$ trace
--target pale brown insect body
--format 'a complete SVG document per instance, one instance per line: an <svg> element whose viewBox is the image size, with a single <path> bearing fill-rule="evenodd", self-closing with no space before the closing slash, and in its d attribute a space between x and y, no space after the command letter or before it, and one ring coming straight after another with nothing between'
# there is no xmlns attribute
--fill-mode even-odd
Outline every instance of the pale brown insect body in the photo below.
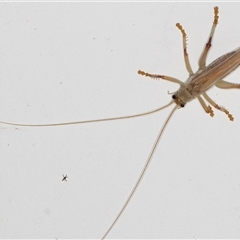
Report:
<svg viewBox="0 0 240 240"><path fill-rule="evenodd" d="M174 94L176 96L175 100L176 104L180 103L185 105L188 101L189 102L205 92L215 85L219 87L228 85L221 80L239 66L240 52L240 48L237 49L220 57L214 61L206 67L198 70L195 74L190 76L185 83L181 85L179 90Z"/></svg>
<svg viewBox="0 0 240 240"><path fill-rule="evenodd" d="M239 66L240 53L239 48L235 50L220 57L213 62L207 67L198 70L195 74L190 76L183 85L181 84L179 89L173 96L174 102L182 107L187 103L191 101L196 98L199 98L200 103L203 105L204 109L207 107L203 104L201 97L199 96L203 94L204 97L206 97L206 91L215 85L220 88L225 86L225 89L228 85L229 87L232 85L221 80ZM209 106L209 112L211 116L213 115ZM229 113L228 115L231 121L232 117ZM208 101L211 103L213 101ZM237 87L237 85L234 86ZM207 112L208 114L208 109Z"/></svg>
<svg viewBox="0 0 240 240"><path fill-rule="evenodd" d="M239 66L240 62L240 48L239 48L220 57L207 66L206 65L206 61L207 55L211 46L212 39L218 22L218 7L214 7L214 19L208 42L207 43L201 55L198 63L199 67L198 71L194 74L188 58L187 47L187 36L185 31L179 23L176 24L177 28L181 31L183 38L183 45L184 57L186 68L189 73L189 77L184 83L181 81L172 77L160 75L150 74L140 70L138 73L145 76L155 78L157 79L160 78L176 83L180 84L180 89L172 96L175 103L181 107L184 107L186 103L191 101L196 98L197 98L206 112L212 116L214 115L211 106L207 106L201 96L201 95L214 107L223 112L228 116L231 121L233 121L232 115L223 107L218 105L207 95L206 91L215 85L217 87L225 89L232 88L240 88L240 84L236 84L227 82L222 79L233 71Z"/></svg>
<svg viewBox="0 0 240 240"><path fill-rule="evenodd" d="M68 125L88 123L132 118L147 115L157 112L175 103L176 105L170 113L158 135L143 169L138 179L125 203L105 234L103 236L104 239L114 226L121 215L127 206L140 183L152 158L163 132L166 126L176 109L183 107L189 102L196 98L198 99L205 112L211 116L215 115L214 114L211 106L225 113L231 121L234 121L233 117L226 108L220 106L211 99L206 92L209 89L214 86L224 89L236 88L240 88L240 84L226 82L223 78L225 77L239 66L240 62L240 48L239 48L220 57L207 66L206 65L206 60L211 44L215 29L218 23L218 7L214 7L214 19L208 42L205 47L199 60L199 68L196 73L193 72L189 62L186 42L187 36L185 31L179 23L175 26L181 31L183 39L183 49L186 68L189 74L188 79L184 82L172 77L147 73L141 70L138 71L138 74L156 79L161 79L176 83L180 85L180 87L178 91L172 94L172 100L166 105L157 109L143 113L120 117L109 118L92 120L72 122L51 124L20 124L1 121L1 123L18 126L28 126L39 127ZM210 105L205 104L204 98Z"/></svg>

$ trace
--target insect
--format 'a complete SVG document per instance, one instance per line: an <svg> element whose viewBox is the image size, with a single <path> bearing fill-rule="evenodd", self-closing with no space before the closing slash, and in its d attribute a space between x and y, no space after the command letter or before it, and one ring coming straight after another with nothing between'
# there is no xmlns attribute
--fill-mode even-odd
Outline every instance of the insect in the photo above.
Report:
<svg viewBox="0 0 240 240"><path fill-rule="evenodd" d="M35 124L31 125L27 124L15 124L4 122L0 122L7 124L21 126L31 126L35 127L39 126L56 126L86 123L98 122L132 118L151 114L152 113L157 112L171 105L176 104L166 121L156 140L141 174L136 184L123 207L103 237L104 239L112 229L128 204L139 184L152 158L160 138L167 124L175 111L180 108L183 108L186 104L194 99L198 100L206 113L213 117L214 113L212 108L216 108L226 114L230 121L234 120L232 114L225 108L216 103L207 95L206 91L213 86L224 89L236 88L240 88L239 84L230 83L223 80L228 74L237 68L239 64L240 50L237 49L224 55L213 62L210 65L206 66L206 60L208 52L210 48L215 29L218 23L218 8L214 7L214 20L209 39L203 52L199 60L199 68L197 72L193 73L188 57L187 46L186 42L187 36L185 31L181 25L177 23L177 28L180 30L183 38L183 48L185 64L189 75L189 77L185 83L175 78L162 75L151 74L141 70L138 71L138 74L156 79L161 79L179 84L180 88L177 92L172 94L172 100L165 106L149 112L133 115L121 117L92 120L68 123L50 124Z"/></svg>
<svg viewBox="0 0 240 240"><path fill-rule="evenodd" d="M68 176L66 175L61 175L63 176L62 181L67 181Z"/></svg>

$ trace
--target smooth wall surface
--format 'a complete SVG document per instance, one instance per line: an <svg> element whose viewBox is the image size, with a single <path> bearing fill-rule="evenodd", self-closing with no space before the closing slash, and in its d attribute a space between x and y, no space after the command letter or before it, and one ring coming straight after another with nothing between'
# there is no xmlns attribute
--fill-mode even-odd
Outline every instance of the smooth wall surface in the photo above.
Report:
<svg viewBox="0 0 240 240"><path fill-rule="evenodd" d="M172 97L166 93L177 91L178 85L164 81L156 81L137 75L139 69L152 73L168 75L185 81L188 76L183 59L181 34L174 25L179 21L188 33L188 51L193 70L197 70L198 59L209 35L213 18L213 3L10 3L0 3L0 120L18 123L53 123L114 117L150 111L169 102ZM171 108L159 113L136 119L47 128L14 127L0 124L0 238L100 238L110 226L129 194L148 156L157 135ZM196 100L176 112L167 128L141 185L124 213L109 235L110 238L240 238L240 150L239 146L240 126L240 92L236 90L222 90L215 88L209 91L209 95L220 105L225 106L235 117L235 121L231 123L223 113L216 111L214 119L207 115ZM219 3L220 17L207 63L239 46L239 3ZM240 83L240 68L224 80ZM68 182L62 182L62 174L68 174Z"/></svg>

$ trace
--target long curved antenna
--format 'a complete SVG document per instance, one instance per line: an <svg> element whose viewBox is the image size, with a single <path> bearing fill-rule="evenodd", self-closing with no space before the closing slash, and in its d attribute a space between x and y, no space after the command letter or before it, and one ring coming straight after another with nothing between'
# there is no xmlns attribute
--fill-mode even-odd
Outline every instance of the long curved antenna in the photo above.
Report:
<svg viewBox="0 0 240 240"><path fill-rule="evenodd" d="M156 139L151 151L145 164L138 179L133 188L131 192L123 206L115 219L107 231L102 238L102 239L106 238L106 237L111 230L114 226L126 208L128 204L132 198L138 187L148 167L156 149L160 139L168 123L176 109L180 107L177 104L172 110L161 129Z"/></svg>
<svg viewBox="0 0 240 240"><path fill-rule="evenodd" d="M14 126L31 127L47 127L58 126L69 125L73 125L87 123L99 122L106 121L116 120L132 118L137 117L143 116L158 112L159 111L171 105L174 101L172 100L171 102L162 107L158 108L154 110L143 113L132 115L124 116L120 117L108 118L92 120L81 121L71 122L60 123L46 124L23 124L0 121L0 123Z"/></svg>

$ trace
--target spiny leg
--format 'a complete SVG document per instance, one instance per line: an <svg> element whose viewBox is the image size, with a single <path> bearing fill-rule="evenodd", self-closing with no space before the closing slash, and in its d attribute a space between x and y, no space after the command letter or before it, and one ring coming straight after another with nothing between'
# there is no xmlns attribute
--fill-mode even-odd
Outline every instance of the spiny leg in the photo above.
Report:
<svg viewBox="0 0 240 240"><path fill-rule="evenodd" d="M183 41L183 45L184 59L187 71L188 71L190 76L194 74L193 73L189 60L187 50L187 35L185 31L180 23L177 23L176 26L181 32L182 33Z"/></svg>
<svg viewBox="0 0 240 240"><path fill-rule="evenodd" d="M199 64L199 69L201 69L206 66L206 60L208 52L212 45L211 46L213 36L217 25L218 23L219 15L218 17L219 9L216 5L216 7L214 7L214 19L212 27L208 41L206 44L206 45L199 59L198 66Z"/></svg>
<svg viewBox="0 0 240 240"><path fill-rule="evenodd" d="M233 88L238 89L240 88L240 84L235 83L231 83L223 80L218 81L215 85L217 87L223 89L235 89Z"/></svg>
<svg viewBox="0 0 240 240"><path fill-rule="evenodd" d="M201 105L207 114L210 114L211 117L215 116L214 115L214 113L210 105L207 106L203 99L202 100L201 96L199 96L197 97Z"/></svg>
<svg viewBox="0 0 240 240"><path fill-rule="evenodd" d="M204 93L202 94L205 99L214 107L219 110L225 113L228 117L231 122L232 120L233 122L234 118L225 107L221 106L220 106L213 101L206 93Z"/></svg>
<svg viewBox="0 0 240 240"><path fill-rule="evenodd" d="M140 71L139 69L138 74L141 75L152 78L153 79L162 79L172 82L179 84L180 86L184 83L183 82L175 78L169 76L161 75L154 74L150 74L141 70Z"/></svg>

